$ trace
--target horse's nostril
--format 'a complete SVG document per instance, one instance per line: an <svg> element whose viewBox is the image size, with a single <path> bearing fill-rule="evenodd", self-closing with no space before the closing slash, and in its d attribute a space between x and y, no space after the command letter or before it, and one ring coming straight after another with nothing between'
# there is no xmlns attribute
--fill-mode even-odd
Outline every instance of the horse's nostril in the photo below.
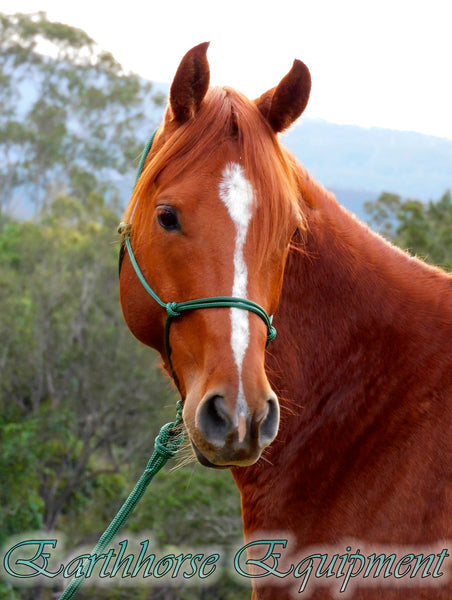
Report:
<svg viewBox="0 0 452 600"><path fill-rule="evenodd" d="M259 440L262 445L267 445L272 442L275 437L276 436L279 424L279 410L278 403L276 399L270 398L272 399L267 400L267 413L261 423L259 434Z"/></svg>
<svg viewBox="0 0 452 600"><path fill-rule="evenodd" d="M225 406L223 397L218 395L214 395L203 402L200 406L198 412L198 427L203 436L211 443L219 445L223 445L227 434L231 431L233 424Z"/></svg>

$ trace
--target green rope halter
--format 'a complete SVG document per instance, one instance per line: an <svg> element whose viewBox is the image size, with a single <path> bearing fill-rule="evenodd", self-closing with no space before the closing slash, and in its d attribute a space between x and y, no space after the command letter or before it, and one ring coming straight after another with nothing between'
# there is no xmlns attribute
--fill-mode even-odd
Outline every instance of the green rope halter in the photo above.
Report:
<svg viewBox="0 0 452 600"><path fill-rule="evenodd" d="M261 306L254 302L247 299L223 296L218 296L196 299L183 302L163 302L147 282L137 262L131 246L129 235L125 237L125 243L131 263L140 282L145 289L160 306L166 310L167 316L164 333L164 341L165 351L169 366L174 377L175 375L171 360L171 350L169 336L171 322L175 317L180 317L183 312L200 309L215 308L236 308L249 311L258 315L264 322L267 328L267 344L274 340L276 336L276 330L272 323L272 316L268 316L266 312Z"/></svg>
<svg viewBox="0 0 452 600"><path fill-rule="evenodd" d="M164 332L164 342L165 352L170 370L175 381L177 381L171 359L171 350L169 337L171 321L175 318L180 317L183 312L200 309L215 308L237 308L243 310L247 310L256 314L262 319L267 328L267 345L276 338L277 333L275 328L272 324L273 316L269 316L263 307L253 301L243 298L223 296L216 296L191 300L182 302L166 302L162 301L146 280L140 268L133 252L130 240L130 230L131 226L121 221L118 231L124 235L124 240L123 244L127 249L130 261L140 282L148 293L154 300L158 304L167 311L167 317ZM154 131L144 149L140 162L137 173L136 181L138 181L144 167L145 161L153 142L156 132Z"/></svg>

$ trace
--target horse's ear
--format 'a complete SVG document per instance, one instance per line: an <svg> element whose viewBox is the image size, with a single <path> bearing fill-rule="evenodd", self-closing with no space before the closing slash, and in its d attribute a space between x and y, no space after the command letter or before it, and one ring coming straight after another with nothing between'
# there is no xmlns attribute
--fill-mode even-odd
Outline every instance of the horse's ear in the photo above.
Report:
<svg viewBox="0 0 452 600"><path fill-rule="evenodd" d="M305 64L299 60L295 60L291 70L281 81L278 86L268 91L255 101L259 109L263 115L268 121L274 132L281 132L291 125L303 112L308 102L311 86L311 79L309 71Z"/></svg>
<svg viewBox="0 0 452 600"><path fill-rule="evenodd" d="M192 117L196 114L206 93L209 86L210 74L209 66L206 55L209 44L208 42L199 45L191 49L183 58L179 66L170 89L170 102L171 116L177 123L182 124Z"/></svg>

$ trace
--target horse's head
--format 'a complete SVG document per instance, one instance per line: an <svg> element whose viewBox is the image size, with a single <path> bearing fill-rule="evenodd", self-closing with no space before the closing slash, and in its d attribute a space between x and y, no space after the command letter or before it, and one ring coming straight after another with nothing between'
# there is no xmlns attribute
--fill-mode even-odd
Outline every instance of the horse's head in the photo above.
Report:
<svg viewBox="0 0 452 600"><path fill-rule="evenodd" d="M310 89L309 71L300 61L295 61L292 69L279 85L253 102L229 88L209 88L209 70L206 54L208 43L192 48L183 59L171 87L169 103L162 126L158 130L125 216L130 225L130 246L145 280L162 302L158 302L146 291L133 267L131 252L125 252L120 277L121 302L127 324L138 339L160 351L184 398L184 422L198 460L208 466L243 466L253 464L276 436L279 420L278 401L270 386L264 367L267 338L271 327L266 318L277 310L285 264L293 234L300 227L299 188L294 165L279 145L276 134L291 124L305 109ZM238 297L261 306L263 315L246 305L209 306L175 313L167 336L171 354L170 361L164 346L167 301L184 302L213 296Z"/></svg>

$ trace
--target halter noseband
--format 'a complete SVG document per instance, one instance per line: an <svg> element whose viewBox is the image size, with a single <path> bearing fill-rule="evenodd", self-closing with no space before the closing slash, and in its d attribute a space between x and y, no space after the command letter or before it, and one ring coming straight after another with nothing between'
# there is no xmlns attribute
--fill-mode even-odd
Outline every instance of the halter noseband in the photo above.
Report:
<svg viewBox="0 0 452 600"><path fill-rule="evenodd" d="M118 232L124 236L119 259L119 269L121 265L125 247L132 265L137 276L144 288L157 304L166 310L167 316L164 332L164 344L166 356L173 378L177 381L171 360L171 350L169 338L170 326L173 319L180 316L186 311L211 308L236 308L253 312L261 318L267 327L267 345L276 338L276 330L272 323L273 316L269 316L263 307L249 299L225 296L217 296L197 299L181 302L163 302L147 282L138 264L132 249L130 238L130 225L123 222L119 225ZM147 155L151 147L156 131L153 132L143 151L137 173L136 182L141 175Z"/></svg>

